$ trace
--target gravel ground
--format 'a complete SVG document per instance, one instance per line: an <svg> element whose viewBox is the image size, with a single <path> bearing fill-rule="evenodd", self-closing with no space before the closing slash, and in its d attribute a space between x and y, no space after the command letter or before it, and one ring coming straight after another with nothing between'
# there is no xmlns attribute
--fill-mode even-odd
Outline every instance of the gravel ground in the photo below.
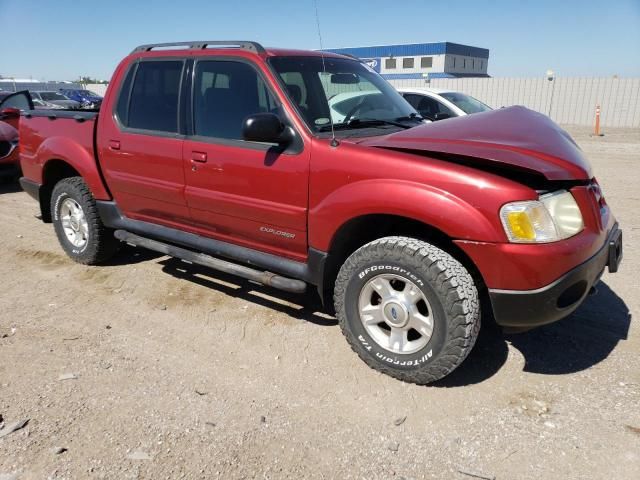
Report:
<svg viewBox="0 0 640 480"><path fill-rule="evenodd" d="M6 425L29 419L21 429L0 438L0 480L17 479L311 478L324 479L632 479L640 472L640 330L632 319L640 314L638 238L640 234L640 131L608 130L603 138L591 138L585 129L570 129L593 163L606 196L624 230L625 258L619 274L604 276L598 291L571 318L521 335L506 336L487 328L467 361L447 379L431 387L408 385L372 371L351 352L332 317L320 313L313 296L292 296L129 248L107 267L87 267L74 264L63 255L51 227L36 220L37 206L26 194L6 186L0 190L0 279L0 413Z"/></svg>

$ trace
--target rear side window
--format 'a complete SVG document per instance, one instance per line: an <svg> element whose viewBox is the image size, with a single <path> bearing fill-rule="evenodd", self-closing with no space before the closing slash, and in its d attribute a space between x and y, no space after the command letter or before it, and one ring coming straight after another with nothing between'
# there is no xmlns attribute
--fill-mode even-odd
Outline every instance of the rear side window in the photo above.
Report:
<svg viewBox="0 0 640 480"><path fill-rule="evenodd" d="M118 115L122 123L126 126L132 128L174 133L178 132L178 103L180 87L180 82L183 65L183 61L148 61L139 63L136 70L127 110L126 103L119 97L117 109ZM120 96L126 95L128 90L126 78Z"/></svg>

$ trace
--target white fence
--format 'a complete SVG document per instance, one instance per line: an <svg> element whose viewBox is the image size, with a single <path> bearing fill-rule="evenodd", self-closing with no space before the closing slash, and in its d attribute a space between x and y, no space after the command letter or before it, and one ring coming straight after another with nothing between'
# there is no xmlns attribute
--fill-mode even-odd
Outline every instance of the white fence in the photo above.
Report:
<svg viewBox="0 0 640 480"><path fill-rule="evenodd" d="M107 88L108 85L104 84L84 84L83 86L84 88L93 92L103 97L105 95Z"/></svg>
<svg viewBox="0 0 640 480"><path fill-rule="evenodd" d="M550 115L553 120L560 124L573 125L594 125L596 105L601 106L601 126L606 127L640 127L640 78L575 78L560 78L550 81L545 78L473 78L451 79L432 79L428 85L423 79L389 81L396 87L411 87L444 88L464 92L495 108L513 105L523 105L531 109Z"/></svg>

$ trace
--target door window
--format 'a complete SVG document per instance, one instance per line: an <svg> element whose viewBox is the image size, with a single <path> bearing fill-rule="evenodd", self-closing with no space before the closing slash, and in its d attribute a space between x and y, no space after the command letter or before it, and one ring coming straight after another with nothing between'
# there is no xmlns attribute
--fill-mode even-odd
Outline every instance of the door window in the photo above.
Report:
<svg viewBox="0 0 640 480"><path fill-rule="evenodd" d="M437 113L444 113L452 117L457 116L453 111L442 103L426 95L410 94L405 94L404 97L423 117L433 121Z"/></svg>
<svg viewBox="0 0 640 480"><path fill-rule="evenodd" d="M422 97L422 95L408 93L404 93L402 94L405 99L413 108L417 110L418 104L419 104Z"/></svg>
<svg viewBox="0 0 640 480"><path fill-rule="evenodd" d="M242 62L222 60L216 61L200 61L196 64L193 94L193 122L195 135L225 139L242 140L242 125L245 118L252 114L269 112L278 113L278 105L264 82L256 70L249 64Z"/></svg>
<svg viewBox="0 0 640 480"><path fill-rule="evenodd" d="M183 65L183 61L148 61L139 63L136 71L130 98L128 104L128 111L120 119L127 127L140 129L174 133L178 132L178 102L180 87L180 81ZM125 109L124 103L118 101L118 110ZM123 88L120 95L128 95L128 88Z"/></svg>
<svg viewBox="0 0 640 480"><path fill-rule="evenodd" d="M3 98L0 102L0 108L15 108L21 110L29 110L33 109L33 104L29 92L25 91L21 91L16 93L11 94Z"/></svg>

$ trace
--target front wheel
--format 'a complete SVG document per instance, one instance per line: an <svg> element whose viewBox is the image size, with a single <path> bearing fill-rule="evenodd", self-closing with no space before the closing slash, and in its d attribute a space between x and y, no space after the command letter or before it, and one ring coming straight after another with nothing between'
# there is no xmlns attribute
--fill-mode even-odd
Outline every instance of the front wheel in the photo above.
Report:
<svg viewBox="0 0 640 480"><path fill-rule="evenodd" d="M473 347L480 329L480 310L478 292L471 276L461 263L444 251L426 242L406 237L386 237L363 246L349 257L340 270L335 286L334 298L335 308L341 328L352 348L370 367L404 381L419 384L431 383L446 376L462 363Z"/></svg>
<svg viewBox="0 0 640 480"><path fill-rule="evenodd" d="M106 261L116 253L121 243L113 237L113 230L104 226L99 216L95 200L87 185L81 177L70 177L59 181L53 189L51 203L51 215L56 233L60 244L70 258L81 264L93 265Z"/></svg>

